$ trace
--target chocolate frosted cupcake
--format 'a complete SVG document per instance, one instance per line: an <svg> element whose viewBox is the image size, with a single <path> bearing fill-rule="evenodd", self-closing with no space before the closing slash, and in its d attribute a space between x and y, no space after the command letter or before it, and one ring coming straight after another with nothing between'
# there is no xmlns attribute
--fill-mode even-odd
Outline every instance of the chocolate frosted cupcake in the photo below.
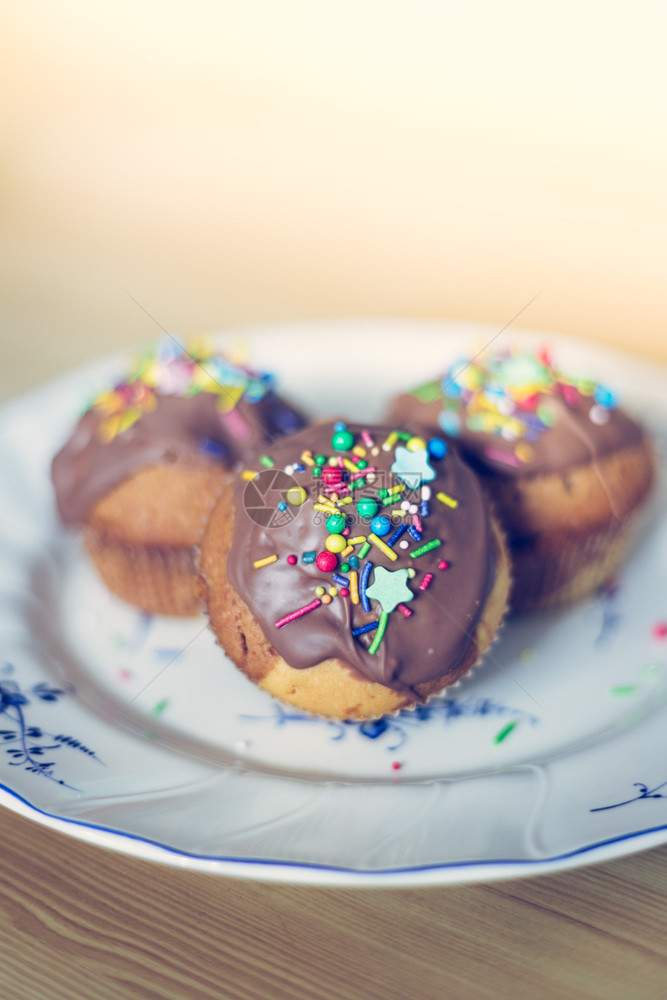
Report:
<svg viewBox="0 0 667 1000"><path fill-rule="evenodd" d="M508 564L502 538L474 474L440 438L429 443L401 430L338 424L313 427L268 446L217 501L202 540L200 557L201 591L214 633L227 654L252 681L277 698L307 712L337 719L369 719L423 702L469 672L492 641L504 613L509 585Z"/></svg>
<svg viewBox="0 0 667 1000"><path fill-rule="evenodd" d="M426 433L443 432L456 441L462 453L480 475L509 538L513 568L512 607L519 610L569 602L580 598L602 584L622 564L629 547L633 517L649 494L655 469L650 446L643 428L619 408L614 391L589 379L577 378L558 369L546 349L535 353L520 350L489 353L456 362L439 378L398 397L390 408L390 416Z"/></svg>
<svg viewBox="0 0 667 1000"><path fill-rule="evenodd" d="M87 550L107 586L120 597L145 611L175 615L194 614L200 606L193 587L194 551L209 511L236 466L255 446L303 426L302 417L273 391L271 378L232 363L206 343L190 344L186 350L174 342L162 342L142 355L125 378L92 400L77 424L71 437L54 459L51 471L62 524L82 528Z"/></svg>

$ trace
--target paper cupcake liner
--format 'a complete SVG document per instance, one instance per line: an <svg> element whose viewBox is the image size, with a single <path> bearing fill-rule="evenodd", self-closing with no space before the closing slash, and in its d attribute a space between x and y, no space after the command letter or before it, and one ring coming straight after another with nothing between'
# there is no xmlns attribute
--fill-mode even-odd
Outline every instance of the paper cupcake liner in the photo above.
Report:
<svg viewBox="0 0 667 1000"><path fill-rule="evenodd" d="M579 539L564 540L558 552L544 552L537 543L514 543L511 548L514 571L514 583L510 601L512 610L517 612L573 603L596 590L618 570L627 557L632 540L631 526L626 523Z"/></svg>
<svg viewBox="0 0 667 1000"><path fill-rule="evenodd" d="M150 613L178 616L196 615L201 609L201 603L195 591L194 548L166 548L130 545L87 527L84 532L84 540L87 551L101 578L109 590L128 603Z"/></svg>

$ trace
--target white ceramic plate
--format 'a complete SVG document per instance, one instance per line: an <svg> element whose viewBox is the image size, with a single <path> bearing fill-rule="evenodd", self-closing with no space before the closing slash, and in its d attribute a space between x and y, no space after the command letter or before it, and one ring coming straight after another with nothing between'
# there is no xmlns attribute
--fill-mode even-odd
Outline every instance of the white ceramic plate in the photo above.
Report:
<svg viewBox="0 0 667 1000"><path fill-rule="evenodd" d="M6 407L0 415L0 801L7 807L66 834L144 858L227 875L339 885L418 885L486 879L549 871L626 854L667 841L667 638L667 521L662 484L627 568L613 586L574 608L509 621L482 670L424 710L372 724L333 724L284 710L248 682L215 647L203 617L180 621L145 617L108 595L85 562L75 537L66 536L56 522L49 478L50 458L67 436L83 401L125 367L117 358L70 375ZM350 321L274 328L221 338L223 344L246 339L253 362L279 374L283 389L313 413L379 420L392 393L437 373L447 360L488 343L499 332L494 328L406 322ZM560 338L505 332L495 345L523 340L551 343L561 364L586 371L620 389L625 405L643 414L661 447L667 425L667 373L655 366ZM327 373L312 360L325 344L336 354Z"/></svg>

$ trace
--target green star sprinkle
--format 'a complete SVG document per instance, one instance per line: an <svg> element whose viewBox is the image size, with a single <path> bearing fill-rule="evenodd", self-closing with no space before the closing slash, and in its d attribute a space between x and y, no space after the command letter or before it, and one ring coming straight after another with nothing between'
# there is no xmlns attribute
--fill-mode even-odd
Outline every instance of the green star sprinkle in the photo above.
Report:
<svg viewBox="0 0 667 1000"><path fill-rule="evenodd" d="M413 599L414 595L407 585L408 575L407 568L391 571L377 565L374 569L374 581L372 586L368 587L366 592L369 597L379 602L384 613L390 613L399 604Z"/></svg>

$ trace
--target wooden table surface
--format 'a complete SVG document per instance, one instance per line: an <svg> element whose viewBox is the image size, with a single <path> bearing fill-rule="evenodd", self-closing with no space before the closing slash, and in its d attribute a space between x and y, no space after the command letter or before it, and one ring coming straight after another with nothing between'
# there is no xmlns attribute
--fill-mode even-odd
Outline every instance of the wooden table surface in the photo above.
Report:
<svg viewBox="0 0 667 1000"><path fill-rule="evenodd" d="M426 1000L484 998L655 1000L667 996L667 846L605 864L547 876L483 884L413 889L331 889L227 879L144 862L75 841L2 809L0 871L1 994L4 1000L205 1000L228 998L251 1000Z"/></svg>

